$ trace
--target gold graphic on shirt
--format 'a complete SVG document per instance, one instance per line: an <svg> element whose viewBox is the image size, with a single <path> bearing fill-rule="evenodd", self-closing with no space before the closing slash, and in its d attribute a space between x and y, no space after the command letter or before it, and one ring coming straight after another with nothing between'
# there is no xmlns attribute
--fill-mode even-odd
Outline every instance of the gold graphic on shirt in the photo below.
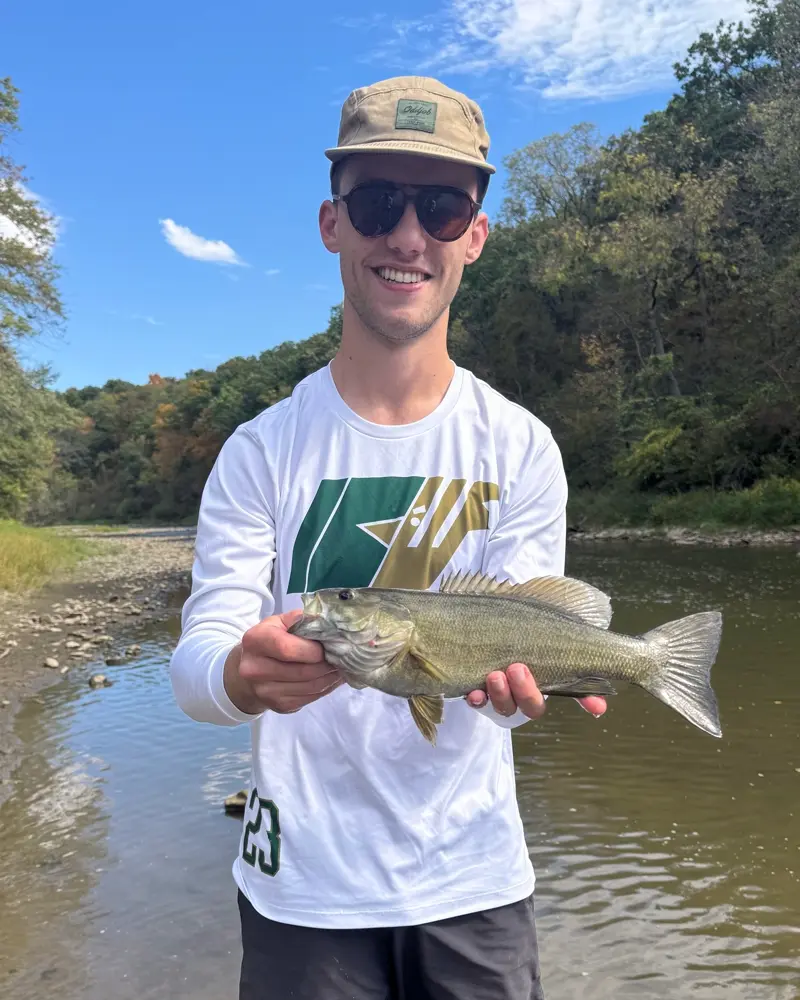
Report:
<svg viewBox="0 0 800 1000"><path fill-rule="evenodd" d="M499 490L496 484L487 482L475 482L469 489L461 507L439 545L434 544L437 536L462 496L466 482L465 478L450 481L432 512L421 536L417 538L422 522L421 516L429 510L443 481L443 477L432 477L425 482L400 527L394 534L388 553L372 583L376 587L399 587L426 590L438 577L469 532L489 529L488 501L499 500Z"/></svg>

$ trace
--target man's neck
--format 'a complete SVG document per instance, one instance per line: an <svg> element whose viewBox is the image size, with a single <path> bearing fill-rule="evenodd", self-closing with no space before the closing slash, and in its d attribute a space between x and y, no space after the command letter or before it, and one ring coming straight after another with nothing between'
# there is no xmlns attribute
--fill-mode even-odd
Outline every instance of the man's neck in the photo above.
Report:
<svg viewBox="0 0 800 1000"><path fill-rule="evenodd" d="M374 423L389 425L407 424L423 419L436 409L446 394L454 373L454 367L447 351L447 313L441 317L435 326L417 339L400 344L388 343L364 328L357 317L349 316L349 310L345 307L341 345L331 364L331 371L337 390L347 405L361 417Z"/></svg>

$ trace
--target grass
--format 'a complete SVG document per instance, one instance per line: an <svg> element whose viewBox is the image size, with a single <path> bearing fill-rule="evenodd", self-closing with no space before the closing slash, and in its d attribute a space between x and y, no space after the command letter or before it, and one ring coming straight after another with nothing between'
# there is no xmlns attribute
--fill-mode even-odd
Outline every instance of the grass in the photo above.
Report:
<svg viewBox="0 0 800 1000"><path fill-rule="evenodd" d="M81 540L61 535L48 528L28 527L12 520L0 520L0 591L18 593L37 588L48 582L61 572L70 569L82 559L96 551L96 546Z"/></svg>
<svg viewBox="0 0 800 1000"><path fill-rule="evenodd" d="M747 490L701 490L673 495L648 494L623 489L576 493L570 499L568 514L570 524L586 529L616 527L682 527L711 531L730 529L770 530L783 529L800 525L800 479L780 478L776 477L759 482Z"/></svg>

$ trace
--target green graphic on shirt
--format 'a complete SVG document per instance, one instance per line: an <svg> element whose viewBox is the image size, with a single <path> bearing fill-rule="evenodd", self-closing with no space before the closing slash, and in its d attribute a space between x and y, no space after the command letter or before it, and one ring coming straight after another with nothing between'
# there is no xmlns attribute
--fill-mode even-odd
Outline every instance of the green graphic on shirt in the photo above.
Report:
<svg viewBox="0 0 800 1000"><path fill-rule="evenodd" d="M301 526L294 545L288 593L301 593L329 587L406 587L425 590L436 580L469 532L489 528L488 502L500 498L497 484L475 481L468 489L466 479L452 479L445 485L444 477L367 477L322 481Z"/></svg>
<svg viewBox="0 0 800 1000"><path fill-rule="evenodd" d="M254 868L257 862L261 872L270 876L275 876L280 868L280 854L281 844L280 835L279 812L273 801L259 797L255 787L251 794L248 807L251 812L257 801L258 809L254 818L246 823L242 845L242 859ZM267 864L264 848L257 848L253 838L261 831L264 812L268 813L270 821L269 829L265 831L270 847L270 860Z"/></svg>

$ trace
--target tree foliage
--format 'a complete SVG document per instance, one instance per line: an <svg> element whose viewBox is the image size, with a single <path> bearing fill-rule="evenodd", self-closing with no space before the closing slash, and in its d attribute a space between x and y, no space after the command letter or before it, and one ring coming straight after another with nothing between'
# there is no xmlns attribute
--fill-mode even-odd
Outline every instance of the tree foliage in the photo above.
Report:
<svg viewBox="0 0 800 1000"><path fill-rule="evenodd" d="M723 25L701 36L676 68L679 89L664 109L647 116L642 127L602 141L590 123L536 141L508 156L506 200L481 258L467 270L451 311L450 350L456 360L549 423L560 445L572 491L644 498L653 518L690 517L686 496L703 497L703 509L734 520L791 518L798 509L800 448L800 2L754 0L749 25ZM337 306L326 332L172 380L153 375L145 386L117 380L59 394L76 419L51 430L59 461L50 469L50 499L30 509L36 518L178 518L195 516L205 479L222 444L235 427L291 393L298 381L330 360L340 340L342 312ZM7 458L0 450L0 477L41 483L42 458L32 479L7 471L25 449ZM32 392L47 392L16 372ZM41 422L28 440L43 440Z"/></svg>

